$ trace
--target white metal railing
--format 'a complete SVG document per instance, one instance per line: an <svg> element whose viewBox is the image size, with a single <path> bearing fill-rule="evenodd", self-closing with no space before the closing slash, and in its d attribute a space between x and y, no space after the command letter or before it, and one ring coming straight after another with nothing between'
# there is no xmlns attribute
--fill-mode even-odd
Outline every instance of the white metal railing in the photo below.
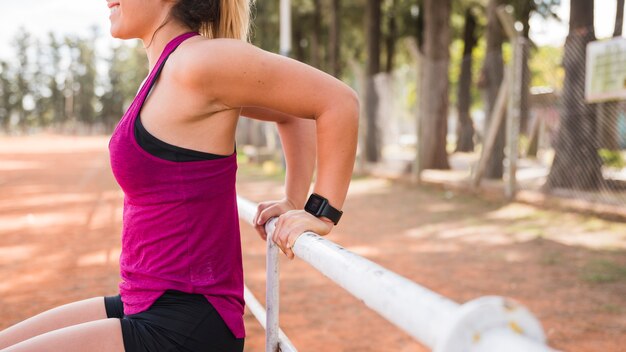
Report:
<svg viewBox="0 0 626 352"><path fill-rule="evenodd" d="M489 296L476 299L461 305L426 288L421 286L312 232L305 232L294 242L292 250L296 256L308 263L363 302L369 307L426 346L437 352L470 351L474 352L501 351L515 352L554 351L545 344L545 336L540 322L521 304L503 297ZM278 317L279 309L279 296L278 248L271 239L277 219L273 218L266 225L267 239L267 269L266 300L267 314L252 312L266 329L266 352L287 351L297 351L279 327ZM257 204L238 196L239 216L251 224L257 208ZM251 310L264 310L247 289L246 303Z"/></svg>

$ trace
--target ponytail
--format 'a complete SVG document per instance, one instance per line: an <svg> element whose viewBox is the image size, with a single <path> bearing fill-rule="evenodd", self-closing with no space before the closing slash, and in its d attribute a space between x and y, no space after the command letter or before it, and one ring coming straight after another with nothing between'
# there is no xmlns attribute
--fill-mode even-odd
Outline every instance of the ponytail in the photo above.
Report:
<svg viewBox="0 0 626 352"><path fill-rule="evenodd" d="M238 39L249 42L251 7L255 0L179 0L177 4L172 8L172 15L195 31L208 38L229 38Z"/></svg>
<svg viewBox="0 0 626 352"><path fill-rule="evenodd" d="M207 33L200 33L210 38L229 38L240 39L244 41L249 41L250 13L250 0L213 0L220 2L220 10L219 23L214 26L213 23L209 23L209 30L206 32L212 32L212 36L208 36Z"/></svg>

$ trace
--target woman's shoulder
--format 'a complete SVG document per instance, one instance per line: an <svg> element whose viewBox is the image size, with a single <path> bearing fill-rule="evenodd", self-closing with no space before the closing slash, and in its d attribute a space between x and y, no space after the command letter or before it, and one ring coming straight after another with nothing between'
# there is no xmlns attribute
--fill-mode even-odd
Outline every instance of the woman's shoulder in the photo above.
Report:
<svg viewBox="0 0 626 352"><path fill-rule="evenodd" d="M233 63L239 59L248 59L254 56L262 55L267 52L262 49L257 47L250 43L241 40L228 38L217 38L213 39L203 38L189 43L183 47L179 55L179 60L182 65L190 67L201 66L206 66L211 63L218 64Z"/></svg>
<svg viewBox="0 0 626 352"><path fill-rule="evenodd" d="M272 53L264 50L252 44L239 39L223 38L208 39L203 37L180 46L177 50L174 66L174 72L179 83L194 89L204 87L213 80L221 82L232 79L240 79L242 74L267 67L268 63L272 60Z"/></svg>

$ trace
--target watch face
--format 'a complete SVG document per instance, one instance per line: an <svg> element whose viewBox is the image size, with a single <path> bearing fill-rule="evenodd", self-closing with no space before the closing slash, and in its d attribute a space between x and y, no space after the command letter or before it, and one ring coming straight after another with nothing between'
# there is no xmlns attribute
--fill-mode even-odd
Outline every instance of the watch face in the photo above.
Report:
<svg viewBox="0 0 626 352"><path fill-rule="evenodd" d="M314 194L312 194L308 200L305 206L305 210L309 211L317 216L319 211L320 211L324 203L325 199L318 196Z"/></svg>

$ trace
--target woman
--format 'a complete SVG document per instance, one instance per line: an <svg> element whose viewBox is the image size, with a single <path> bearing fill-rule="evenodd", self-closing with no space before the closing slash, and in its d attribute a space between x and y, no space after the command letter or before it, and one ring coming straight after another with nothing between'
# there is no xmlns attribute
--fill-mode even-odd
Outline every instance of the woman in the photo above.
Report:
<svg viewBox="0 0 626 352"><path fill-rule="evenodd" d="M120 295L96 297L51 309L0 332L0 350L5 351L242 351L244 339L243 314L243 279L235 187L236 158L235 129L239 115L277 122L287 161L287 172L284 199L260 203L254 222L261 236L265 238L263 225L271 217L279 216L273 239L288 258L293 258L292 247L298 235L308 230L324 235L329 233L338 220L347 191L356 151L358 108L358 99L354 91L337 79L297 61L264 51L247 43L250 0L109 0L111 36L121 39L139 38L143 41L149 63L150 73L131 105L111 136L109 148L113 173L124 192ZM314 190L304 210L317 154L317 174Z"/></svg>

